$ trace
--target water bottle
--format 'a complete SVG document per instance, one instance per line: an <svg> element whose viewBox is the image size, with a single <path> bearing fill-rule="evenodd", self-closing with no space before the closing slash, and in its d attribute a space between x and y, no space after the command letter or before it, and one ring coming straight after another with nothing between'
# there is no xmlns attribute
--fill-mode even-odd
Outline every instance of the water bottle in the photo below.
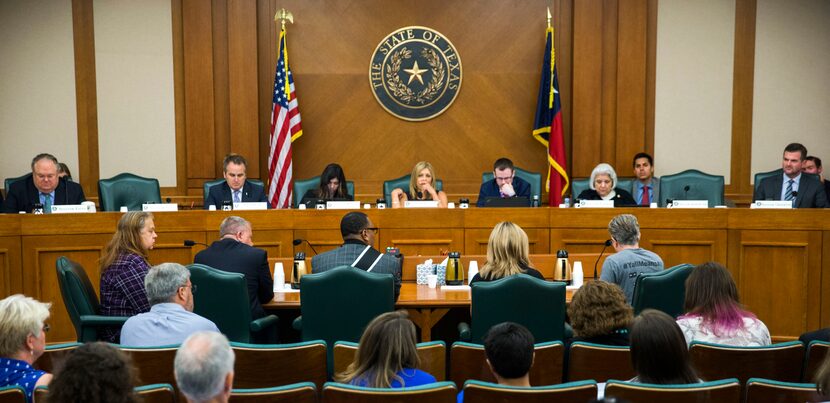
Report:
<svg viewBox="0 0 830 403"><path fill-rule="evenodd" d="M566 197L563 202L564 206L569 208L571 206L570 202L570 198Z"/></svg>
<svg viewBox="0 0 830 403"><path fill-rule="evenodd" d="M540 207L540 199L539 195L533 195L532 198L531 203L531 207Z"/></svg>

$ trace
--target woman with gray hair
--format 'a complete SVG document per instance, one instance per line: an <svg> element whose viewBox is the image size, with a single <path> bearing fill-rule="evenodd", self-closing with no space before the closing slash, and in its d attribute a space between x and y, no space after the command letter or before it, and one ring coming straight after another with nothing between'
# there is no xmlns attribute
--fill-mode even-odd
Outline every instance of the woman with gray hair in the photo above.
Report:
<svg viewBox="0 0 830 403"><path fill-rule="evenodd" d="M32 365L44 353L46 342L46 333L49 329L49 325L44 323L48 319L50 305L19 294L15 294L0 301L0 387L17 385L24 388L28 402L32 402L32 393L37 386L48 385L53 376L43 371L34 369Z"/></svg>
<svg viewBox="0 0 830 403"><path fill-rule="evenodd" d="M606 163L599 163L593 170L590 177L590 189L586 189L577 196L577 199L584 200L614 200L614 207L637 205L632 196L629 192L621 188L617 187L618 182L616 173L612 166Z"/></svg>

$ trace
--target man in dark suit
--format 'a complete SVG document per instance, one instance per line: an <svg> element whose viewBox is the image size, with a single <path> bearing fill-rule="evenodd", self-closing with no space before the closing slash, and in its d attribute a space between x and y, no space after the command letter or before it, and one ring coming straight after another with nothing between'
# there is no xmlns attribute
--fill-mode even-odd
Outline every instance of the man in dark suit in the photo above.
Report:
<svg viewBox="0 0 830 403"><path fill-rule="evenodd" d="M225 182L215 185L210 188L203 208L208 210L210 205L215 205L217 210L221 210L224 202L236 203L243 202L267 202L265 191L263 186L256 185L246 180L247 161L243 156L236 154L228 154L223 161Z"/></svg>
<svg viewBox="0 0 830 403"><path fill-rule="evenodd" d="M803 171L807 173L814 174L818 176L820 181L824 186L825 190L827 194L828 201L830 204L830 182L824 177L823 172L822 162L820 158L815 156L807 156L803 164Z"/></svg>
<svg viewBox="0 0 830 403"><path fill-rule="evenodd" d="M495 178L481 184L477 207L484 207L487 198L494 197L508 198L511 197L525 197L530 199L531 195L531 187L529 183L518 177L515 177L515 169L511 160L506 158L500 158L494 164L493 172Z"/></svg>
<svg viewBox="0 0 830 403"><path fill-rule="evenodd" d="M398 297L401 285L401 268L399 260L390 255L384 254L373 248L376 233L378 229L374 227L370 219L363 212L350 212L341 219L340 228L344 243L338 248L312 257L312 273L320 273L341 266L350 266L373 273L392 274L394 278L394 288L395 301Z"/></svg>
<svg viewBox="0 0 830 403"><path fill-rule="evenodd" d="M794 201L793 208L825 208L830 207L824 187L816 176L802 172L803 161L807 155L807 149L801 143L790 143L784 150L782 163L783 175L764 178L755 192L753 201L762 200L785 200Z"/></svg>
<svg viewBox="0 0 830 403"><path fill-rule="evenodd" d="M273 281L269 268L266 251L253 247L252 236L252 229L250 223L240 217L230 216L223 220L220 226L220 239L212 243L210 247L196 254L194 262L212 267L220 270L244 274L247 284L252 316L255 319L267 316L262 304L273 300Z"/></svg>
<svg viewBox="0 0 830 403"><path fill-rule="evenodd" d="M42 153L33 158L31 165L32 173L12 184L6 191L7 195L4 204L4 213L33 212L35 204L42 204L44 213L51 213L51 205L70 205L79 204L85 201L83 190L79 184L58 177L58 160L50 154Z"/></svg>

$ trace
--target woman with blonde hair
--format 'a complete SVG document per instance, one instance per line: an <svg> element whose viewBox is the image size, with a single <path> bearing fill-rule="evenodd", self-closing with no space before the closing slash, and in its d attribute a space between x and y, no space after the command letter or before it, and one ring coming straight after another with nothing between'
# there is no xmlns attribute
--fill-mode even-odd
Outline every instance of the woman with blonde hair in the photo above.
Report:
<svg viewBox="0 0 830 403"><path fill-rule="evenodd" d="M49 329L49 325L45 323L49 316L50 305L19 294L15 294L0 301L0 387L18 385L25 390L27 402L31 402L34 389L38 386L48 385L52 378L52 375L33 367L34 362L43 354L46 346L45 334Z"/></svg>
<svg viewBox="0 0 830 403"><path fill-rule="evenodd" d="M434 200L438 201L438 207L446 208L448 204L446 193L442 191L437 190L437 182L432 164L426 161L419 161L413 168L410 178L409 189L406 191L399 188L395 189L390 193L392 208L400 208L408 200Z"/></svg>
<svg viewBox="0 0 830 403"><path fill-rule="evenodd" d="M527 235L523 229L514 223L506 221L497 224L492 231L488 240L487 253L487 261L473 278L470 284L480 281L491 281L517 274L526 274L539 279L544 280L540 272L531 267L529 256L529 243Z"/></svg>
<svg viewBox="0 0 830 403"><path fill-rule="evenodd" d="M359 341L359 346L354 360L345 371L335 376L336 381L364 387L383 388L393 388L412 387L436 382L435 377L417 368L420 363L417 352L415 326L408 318L408 314L404 309L393 312L388 312L380 315L370 322Z"/></svg>
<svg viewBox="0 0 830 403"><path fill-rule="evenodd" d="M599 344L625 346L629 345L629 328L633 320L633 309L626 301L625 296L621 288L615 284L602 281L593 281L585 284L574 294L571 302L568 307L568 313L574 332L574 337L571 341L579 341Z"/></svg>

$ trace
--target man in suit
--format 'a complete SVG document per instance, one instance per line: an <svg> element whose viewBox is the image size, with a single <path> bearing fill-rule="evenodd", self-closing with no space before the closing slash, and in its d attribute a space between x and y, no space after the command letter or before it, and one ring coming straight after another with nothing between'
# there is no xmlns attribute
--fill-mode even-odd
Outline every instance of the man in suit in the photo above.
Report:
<svg viewBox="0 0 830 403"><path fill-rule="evenodd" d="M654 176L654 169L653 158L649 153L641 152L635 155L633 159L633 170L637 180L633 181L630 191L636 203L640 205L648 205L659 202L659 178Z"/></svg>
<svg viewBox="0 0 830 403"><path fill-rule="evenodd" d="M236 203L243 202L267 202L265 191L263 186L256 185L246 180L247 161L242 155L232 153L226 156L223 162L225 182L210 187L203 209L208 209L210 205L215 205L217 210L221 210L224 202Z"/></svg>
<svg viewBox="0 0 830 403"><path fill-rule="evenodd" d="M493 172L495 178L481 184L477 207L484 207L487 198L492 197L510 198L511 197L525 197L530 199L531 195L531 187L529 183L518 177L515 177L515 169L511 160L506 158L500 158L494 164Z"/></svg>
<svg viewBox="0 0 830 403"><path fill-rule="evenodd" d="M783 175L770 177L763 179L755 192L753 201L762 200L782 200L793 201L793 208L829 208L826 191L817 176L802 172L804 160L807 155L807 149L801 143L790 143L784 150L782 163Z"/></svg>
<svg viewBox="0 0 830 403"><path fill-rule="evenodd" d="M31 164L32 174L28 175L14 183L6 191L7 195L4 204L4 213L16 213L23 211L29 213L33 211L36 203L42 205L44 213L51 213L51 205L70 205L79 204L85 201L83 190L79 184L58 177L58 160L50 154L43 153L34 157Z"/></svg>
<svg viewBox="0 0 830 403"><path fill-rule="evenodd" d="M830 204L830 181L827 181L823 175L822 162L820 158L813 156L807 156L803 164L803 171L807 173L817 175L824 186L825 190L827 194L828 201Z"/></svg>
<svg viewBox="0 0 830 403"><path fill-rule="evenodd" d="M343 217L340 224L341 232L344 242L339 248L312 257L312 273L319 273L344 265L350 266L373 273L392 274L394 278L394 288L395 301L398 297L401 285L401 269L398 259L380 252L372 247L378 228L374 227L370 219L363 212L350 212Z"/></svg>
<svg viewBox="0 0 830 403"><path fill-rule="evenodd" d="M210 247L197 253L194 260L195 263L203 264L220 270L244 274L247 285L252 317L256 319L267 316L262 304L273 300L273 281L267 259L267 251L252 247L252 228L249 222L239 216L229 216L223 220L220 226L220 239L212 243Z"/></svg>

